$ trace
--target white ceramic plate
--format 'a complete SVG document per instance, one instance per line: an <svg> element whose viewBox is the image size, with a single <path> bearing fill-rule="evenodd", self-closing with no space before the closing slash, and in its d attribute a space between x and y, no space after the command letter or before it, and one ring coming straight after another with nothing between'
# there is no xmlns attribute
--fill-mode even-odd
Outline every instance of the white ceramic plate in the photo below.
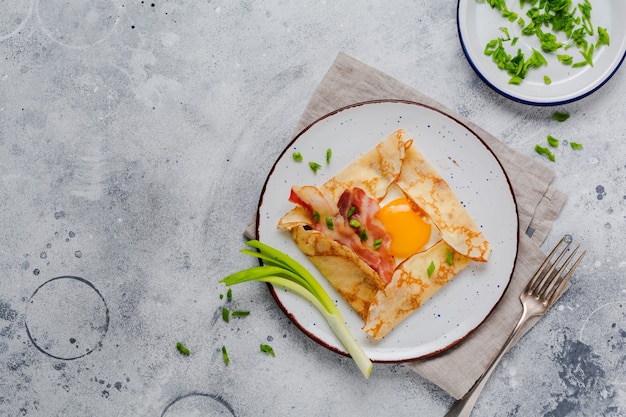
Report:
<svg viewBox="0 0 626 417"><path fill-rule="evenodd" d="M549 64L538 69L531 69L521 85L509 85L510 76L504 71L497 68L491 57L484 54L484 49L488 42L504 35L499 28L507 27L512 38L519 37L517 44L507 48L508 54L515 55L519 47L527 57L532 53L532 48L541 50L536 36L521 36L521 28L516 22L510 23L484 1L474 0L459 0L457 14L458 31L463 49L469 62L479 76L490 86L502 95L519 102L536 105L554 105L568 103L585 97L603 86L619 68L626 54L626 2L622 0L592 0L591 20L596 29L599 26L606 29L610 37L610 45L597 48L594 54L594 67L573 68L559 63L555 54L542 53ZM581 53L574 47L565 52L574 57L574 63L582 59ZM507 6L511 11L520 12L519 0L507 1ZM544 75L550 76L552 82L549 86L544 83ZM529 19L523 13L519 13L528 23ZM566 37L562 36L558 39L564 41Z"/></svg>
<svg viewBox="0 0 626 417"><path fill-rule="evenodd" d="M503 294L509 282L517 254L518 232L517 209L508 179L497 160L486 145L471 131L457 120L423 105L401 101L378 101L357 104L338 110L318 120L298 135L280 156L269 175L261 197L258 212L258 239L287 253L309 268L335 300L354 336L374 362L395 362L429 356L453 346L467 336L488 316ZM449 184L492 244L493 250L488 263L473 263L378 343L361 330L363 321L327 282L297 247L288 233L276 229L278 220L294 206L288 200L292 185L320 185L345 167L358 156L374 147L388 135L402 127L415 140L415 144ZM270 287L277 302L294 323L314 340L335 351L345 353L343 347L321 315L312 305L290 292ZM308 161L318 162L323 166L315 175L308 165ZM295 151L301 152L303 162L295 162L291 154ZM329 148L333 150L330 164L326 164L326 152Z"/></svg>

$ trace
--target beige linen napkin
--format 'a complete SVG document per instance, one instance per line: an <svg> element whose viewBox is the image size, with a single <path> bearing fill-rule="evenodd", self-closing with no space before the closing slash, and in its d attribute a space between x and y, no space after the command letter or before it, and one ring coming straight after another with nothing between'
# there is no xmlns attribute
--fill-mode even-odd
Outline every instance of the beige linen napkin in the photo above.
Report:
<svg viewBox="0 0 626 417"><path fill-rule="evenodd" d="M460 120L487 143L502 164L511 182L517 203L520 226L518 256L511 282L504 296L487 320L465 340L454 348L430 358L405 363L423 377L436 384L455 398L460 398L471 388L505 340L515 324L521 312L521 306L518 296L527 281L541 263L545 257L539 246L545 238L565 201L565 195L551 185L554 174L547 166L509 148L493 136L476 125L408 86L377 70L368 66L341 52L314 93L296 129L298 133L315 120L341 107L359 102L380 99L403 99L425 104L451 115ZM248 229L247 234L254 237L256 231Z"/></svg>

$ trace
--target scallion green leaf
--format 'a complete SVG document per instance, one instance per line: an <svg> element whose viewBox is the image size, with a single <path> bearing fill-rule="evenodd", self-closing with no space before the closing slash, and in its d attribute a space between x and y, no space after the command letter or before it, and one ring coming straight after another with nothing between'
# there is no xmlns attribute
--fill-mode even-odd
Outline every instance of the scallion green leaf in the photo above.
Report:
<svg viewBox="0 0 626 417"><path fill-rule="evenodd" d="M314 173L318 173L317 172L321 167L321 165L319 163L315 162L309 162L309 166Z"/></svg>
<svg viewBox="0 0 626 417"><path fill-rule="evenodd" d="M559 140L551 135L547 135L547 142L550 146L555 148L559 146Z"/></svg>
<svg viewBox="0 0 626 417"><path fill-rule="evenodd" d="M261 351L270 355L273 357L275 357L275 353L273 349L270 345L264 344L260 344L260 349Z"/></svg>
<svg viewBox="0 0 626 417"><path fill-rule="evenodd" d="M583 149L583 145L579 143L574 142L570 142L570 147L575 150L579 150Z"/></svg>
<svg viewBox="0 0 626 417"><path fill-rule="evenodd" d="M222 314L222 319L226 322L228 323L229 321L230 316L230 312L227 308L223 307L221 312Z"/></svg>
<svg viewBox="0 0 626 417"><path fill-rule="evenodd" d="M232 317L236 317L241 318L246 317L250 315L250 313L249 311L239 310L235 310L237 311L233 311L231 314Z"/></svg>
<svg viewBox="0 0 626 417"><path fill-rule="evenodd" d="M447 247L446 262L449 266L452 266L453 264L453 253L451 249Z"/></svg>
<svg viewBox="0 0 626 417"><path fill-rule="evenodd" d="M292 157L295 161L300 162L303 160L303 157L301 153L299 152L293 152L292 155Z"/></svg>
<svg viewBox="0 0 626 417"><path fill-rule="evenodd" d="M225 365L229 365L230 363L230 359L227 350L225 346L222 346L221 350L223 359Z"/></svg>
<svg viewBox="0 0 626 417"><path fill-rule="evenodd" d="M186 356L189 356L191 351L180 342L177 342L176 345L176 349L182 354Z"/></svg>
<svg viewBox="0 0 626 417"><path fill-rule="evenodd" d="M329 230L334 230L334 228L333 219L329 217L326 217L325 222L326 220L326 225Z"/></svg>
<svg viewBox="0 0 626 417"><path fill-rule="evenodd" d="M558 112L554 112L551 117L555 120L561 122L563 122L570 118L570 114L568 113Z"/></svg>
<svg viewBox="0 0 626 417"><path fill-rule="evenodd" d="M232 301L232 289L229 288L227 292L227 301Z"/></svg>
<svg viewBox="0 0 626 417"><path fill-rule="evenodd" d="M319 310L366 378L370 376L372 368L372 363L352 335L335 303L321 285L305 267L286 254L255 239L247 242L250 247L257 249L257 251L242 249L242 253L256 257L263 261L263 265L243 270L228 276L220 281L228 286L250 281L262 281L291 291L304 298Z"/></svg>
<svg viewBox="0 0 626 417"><path fill-rule="evenodd" d="M547 148L539 145L535 145L535 151L539 154L547 157L550 161L554 162L555 161L555 157L553 153Z"/></svg>
<svg viewBox="0 0 626 417"><path fill-rule="evenodd" d="M596 48L602 45L605 45L609 46L610 44L610 38L608 33L606 29L601 27L598 27L598 40L596 44Z"/></svg>
<svg viewBox="0 0 626 417"><path fill-rule="evenodd" d="M436 267L433 260L431 262L428 267L427 270L428 277L431 277L434 272Z"/></svg>
<svg viewBox="0 0 626 417"><path fill-rule="evenodd" d="M329 164L330 164L331 159L332 155L332 149L330 148L328 148L326 152L326 163Z"/></svg>

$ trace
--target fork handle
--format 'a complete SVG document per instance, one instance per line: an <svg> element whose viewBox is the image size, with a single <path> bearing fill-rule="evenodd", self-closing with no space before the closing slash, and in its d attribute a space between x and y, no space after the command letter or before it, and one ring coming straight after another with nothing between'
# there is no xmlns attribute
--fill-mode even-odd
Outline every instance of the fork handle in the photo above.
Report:
<svg viewBox="0 0 626 417"><path fill-rule="evenodd" d="M454 402L450 410L446 413L444 417L469 417L484 387L495 369L507 351L516 341L524 324L533 316L524 307L522 314L517 323L504 344L494 358L485 371L470 390L466 393L464 397Z"/></svg>

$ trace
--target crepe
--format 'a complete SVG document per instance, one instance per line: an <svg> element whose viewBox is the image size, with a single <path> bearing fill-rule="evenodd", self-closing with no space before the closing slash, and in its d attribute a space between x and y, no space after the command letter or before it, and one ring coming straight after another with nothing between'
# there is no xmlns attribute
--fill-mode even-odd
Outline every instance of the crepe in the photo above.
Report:
<svg viewBox="0 0 626 417"><path fill-rule="evenodd" d="M278 227L290 232L294 241L330 283L364 320L363 330L375 339L382 338L412 312L425 302L472 261L487 262L491 246L446 182L421 154L405 131L400 129L385 138L374 148L357 158L343 170L320 186L293 186L290 200L297 205L279 220ZM441 239L429 247L402 259L393 259L388 250L390 238L375 218L379 205L392 189L399 189L413 207L425 214L437 229ZM350 206L358 206L358 220L365 225L358 230L367 230L367 237L355 238L354 228L349 226L346 210Z"/></svg>

